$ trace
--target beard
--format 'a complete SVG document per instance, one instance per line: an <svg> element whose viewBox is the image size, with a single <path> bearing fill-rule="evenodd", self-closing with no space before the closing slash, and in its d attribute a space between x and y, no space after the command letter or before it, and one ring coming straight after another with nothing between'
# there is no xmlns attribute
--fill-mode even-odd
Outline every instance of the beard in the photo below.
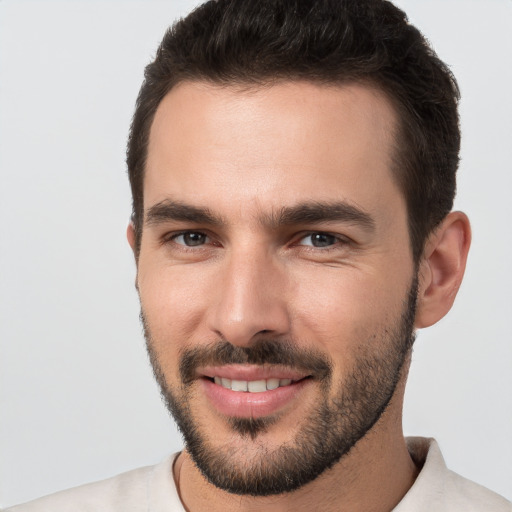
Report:
<svg viewBox="0 0 512 512"><path fill-rule="evenodd" d="M183 436L186 448L195 464L207 480L220 489L239 495L266 496L292 492L312 481L339 461L369 432L385 411L395 392L414 341L414 323L418 282L416 276L403 303L403 311L394 324L375 333L370 339L360 340L353 366L340 382L333 383L333 363L325 353L302 349L290 341L263 339L248 347L239 347L222 340L212 344L182 351L179 363L181 386L173 390L168 384L154 348L149 327L143 312L141 314L149 357L164 400ZM246 443L241 447L228 442L222 446L213 447L209 440L214 437L214 432L200 427L194 419L193 409L195 376L197 367L208 365L222 366L226 364L278 365L305 371L318 383L323 400L318 400L291 440L273 450L257 442L260 435L266 433L279 419L278 415L259 418L227 418L232 433L245 439ZM257 448L256 456L248 447Z"/></svg>

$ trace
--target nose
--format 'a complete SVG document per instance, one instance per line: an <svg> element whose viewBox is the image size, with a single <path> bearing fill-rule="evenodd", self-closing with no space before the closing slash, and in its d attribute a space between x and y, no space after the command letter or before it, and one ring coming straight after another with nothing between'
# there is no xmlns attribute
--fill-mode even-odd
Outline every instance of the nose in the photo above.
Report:
<svg viewBox="0 0 512 512"><path fill-rule="evenodd" d="M211 304L209 315L209 327L218 336L234 345L241 346L249 346L257 339L264 335L268 338L286 335L290 329L290 318L286 295L286 279L283 269L270 254L265 254L263 250L258 255L255 251L245 250L231 253L222 263L222 269L217 277L218 288L215 293L215 302Z"/></svg>

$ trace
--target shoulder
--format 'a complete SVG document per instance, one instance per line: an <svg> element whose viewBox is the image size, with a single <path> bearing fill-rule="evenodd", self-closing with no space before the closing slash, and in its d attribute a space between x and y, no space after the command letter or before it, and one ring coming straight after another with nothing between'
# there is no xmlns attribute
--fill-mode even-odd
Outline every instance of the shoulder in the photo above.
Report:
<svg viewBox="0 0 512 512"><path fill-rule="evenodd" d="M463 477L452 471L448 470L446 475L445 488L446 496L455 510L463 510L469 512L478 512L482 511L491 512L512 512L512 503L496 493L478 484Z"/></svg>
<svg viewBox="0 0 512 512"><path fill-rule="evenodd" d="M433 439L419 438L407 438L408 448L412 458L421 470L414 484L393 512L427 512L433 510L441 512L512 512L512 505L508 500L488 489L457 474L447 468L437 442Z"/></svg>
<svg viewBox="0 0 512 512"><path fill-rule="evenodd" d="M80 486L43 497L27 503L9 508L4 512L40 512L44 511L61 512L72 510L83 512L89 511L108 512L120 510L132 511L136 509L145 499L148 478L153 467L144 467L124 473L108 479Z"/></svg>
<svg viewBox="0 0 512 512"><path fill-rule="evenodd" d="M174 483L172 479L172 464L176 455L167 458L158 465L139 468L101 481L83 485L43 497L27 503L8 508L4 512L64 512L72 511L77 512L132 512L149 509L150 501L155 499L154 492L155 484L158 480L158 486L162 488L162 483L168 484L168 493L172 496L174 489Z"/></svg>

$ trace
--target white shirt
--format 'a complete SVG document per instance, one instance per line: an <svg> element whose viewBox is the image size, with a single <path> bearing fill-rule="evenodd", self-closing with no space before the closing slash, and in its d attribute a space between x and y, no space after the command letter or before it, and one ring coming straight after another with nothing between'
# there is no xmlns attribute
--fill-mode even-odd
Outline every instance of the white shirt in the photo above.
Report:
<svg viewBox="0 0 512 512"><path fill-rule="evenodd" d="M172 466L177 454L173 454L157 465L136 469L109 479L63 491L20 505L8 509L4 512L186 512L180 500L173 477ZM408 447L413 459L419 467L423 466L414 484L392 512L512 512L512 503L493 492L452 472L447 468L435 439L417 438L407 438Z"/></svg>

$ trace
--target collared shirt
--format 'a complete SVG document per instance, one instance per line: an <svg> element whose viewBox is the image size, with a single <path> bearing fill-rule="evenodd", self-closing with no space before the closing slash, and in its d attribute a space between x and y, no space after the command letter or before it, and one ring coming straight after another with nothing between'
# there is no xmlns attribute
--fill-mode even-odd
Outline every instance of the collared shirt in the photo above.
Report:
<svg viewBox="0 0 512 512"><path fill-rule="evenodd" d="M156 465L137 469L106 480L59 492L22 505L9 508L5 512L151 512L185 512L179 497L173 477L172 467L177 454L174 454ZM415 463L421 470L414 484L392 512L512 512L512 504L501 496L451 471L447 468L437 443L432 439L414 437L407 439L408 449Z"/></svg>

